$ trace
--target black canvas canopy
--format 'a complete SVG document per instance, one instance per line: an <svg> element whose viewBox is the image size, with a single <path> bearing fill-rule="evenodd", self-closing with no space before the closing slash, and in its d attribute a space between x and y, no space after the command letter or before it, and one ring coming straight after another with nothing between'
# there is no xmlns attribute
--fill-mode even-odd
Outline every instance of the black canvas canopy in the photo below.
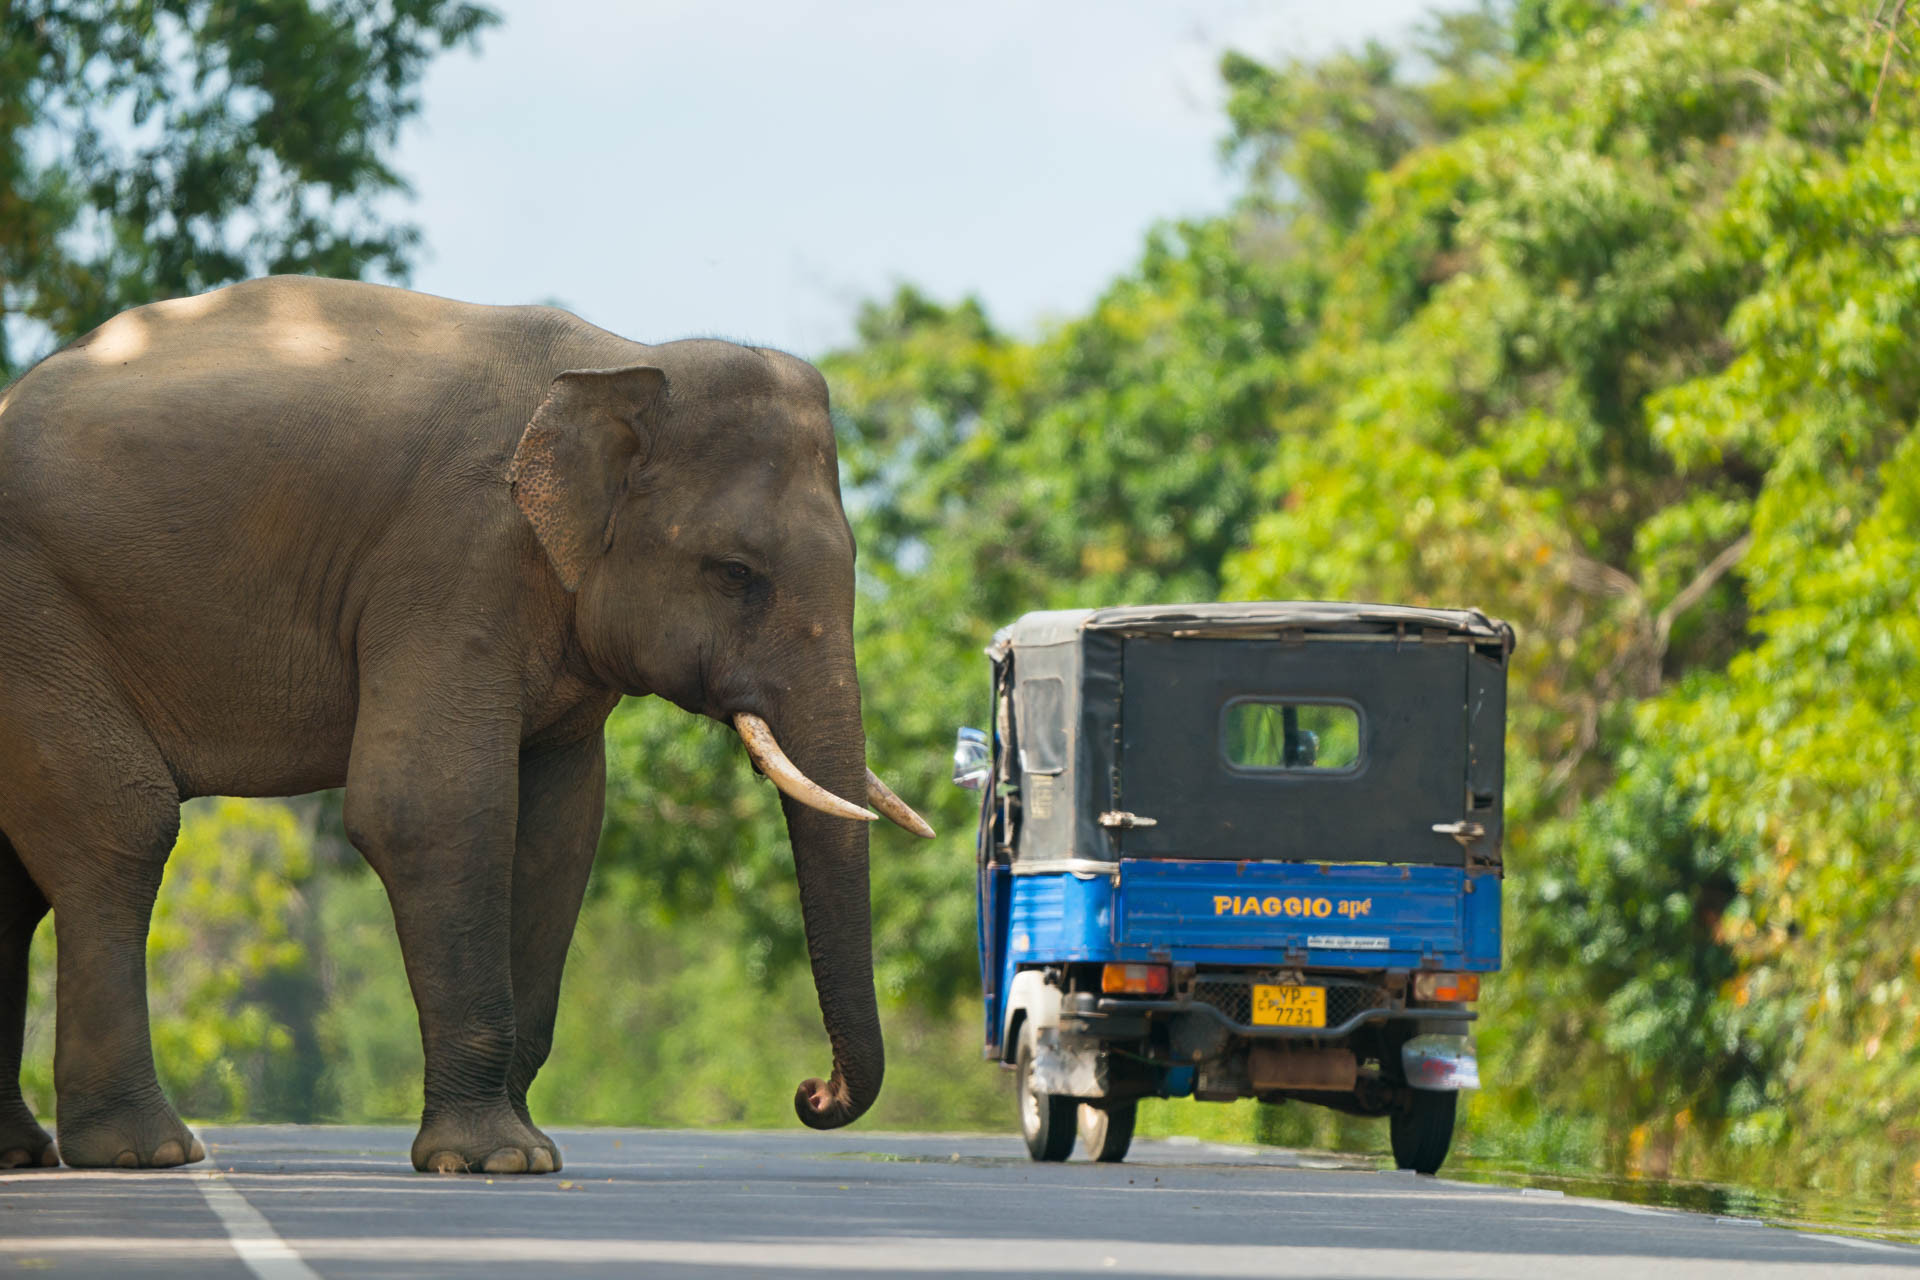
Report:
<svg viewBox="0 0 1920 1280"><path fill-rule="evenodd" d="M1028 613L996 635L994 648L1040 646L1075 642L1084 631L1106 631L1140 635L1212 635L1243 638L1289 631L1377 633L1431 630L1511 643L1512 628L1475 610L1443 610L1384 604L1332 602L1271 602L1261 601L1106 607Z"/></svg>
<svg viewBox="0 0 1920 1280"><path fill-rule="evenodd" d="M996 715L1008 753L1001 777L1016 786L1018 802L1004 807L996 838L1018 871L1112 863L1123 857L1498 864L1506 659L1513 644L1512 628L1477 611L1331 602L1247 602L1136 606L1030 613L999 633L988 652L995 662ZM1342 729L1338 767L1266 767L1277 762L1239 759L1232 739L1242 718L1270 709L1277 716L1317 715Z"/></svg>

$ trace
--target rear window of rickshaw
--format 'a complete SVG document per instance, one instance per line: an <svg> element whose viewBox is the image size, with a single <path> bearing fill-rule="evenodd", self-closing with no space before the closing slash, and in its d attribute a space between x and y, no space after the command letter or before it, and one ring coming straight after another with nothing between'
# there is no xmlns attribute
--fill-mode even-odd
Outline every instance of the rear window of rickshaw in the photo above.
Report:
<svg viewBox="0 0 1920 1280"><path fill-rule="evenodd" d="M1064 771L1067 757L1066 698L1064 682L1058 677L1025 678L1019 682L1019 739L1022 770L1035 774L1056 774Z"/></svg>
<svg viewBox="0 0 1920 1280"><path fill-rule="evenodd" d="M1231 701L1223 708L1221 730L1222 751L1228 765L1235 770L1296 773L1332 773L1357 771L1362 761L1359 709L1351 704L1319 701L1242 698Z"/></svg>

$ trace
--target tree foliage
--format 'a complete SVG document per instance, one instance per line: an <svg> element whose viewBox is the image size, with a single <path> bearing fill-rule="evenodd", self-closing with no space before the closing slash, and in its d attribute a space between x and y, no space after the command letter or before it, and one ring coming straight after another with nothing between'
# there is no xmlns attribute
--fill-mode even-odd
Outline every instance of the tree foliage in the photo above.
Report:
<svg viewBox="0 0 1920 1280"><path fill-rule="evenodd" d="M1227 574L1234 592L1477 602L1520 623L1513 728L1513 969L1494 1014L1499 1107L1613 1111L1653 1165L1732 1149L1847 1156L1862 1170L1911 1178L1886 1127L1911 1111L1920 1072L1912 1016L1916 959L1904 922L1915 905L1913 754L1915 411L1915 76L1887 13L1867 4L1521 5L1503 91L1480 94L1486 115L1375 170L1347 235L1300 228L1340 223L1305 198L1292 202L1291 234L1326 245L1317 335L1299 360L1310 392L1262 477L1272 505ZM1278 164L1311 162L1304 144L1287 142Z"/></svg>
<svg viewBox="0 0 1920 1280"><path fill-rule="evenodd" d="M391 220L379 201L406 188L387 158L400 126L418 110L417 84L428 60L441 49L472 44L494 16L469 0L5 0L0 3L0 381L19 370L20 356L75 338L124 308L271 272L404 278L419 233Z"/></svg>

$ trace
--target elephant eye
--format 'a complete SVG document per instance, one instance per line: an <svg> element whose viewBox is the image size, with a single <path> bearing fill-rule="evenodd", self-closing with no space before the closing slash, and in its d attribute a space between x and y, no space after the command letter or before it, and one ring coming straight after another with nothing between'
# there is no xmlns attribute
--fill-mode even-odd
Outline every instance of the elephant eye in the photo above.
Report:
<svg viewBox="0 0 1920 1280"><path fill-rule="evenodd" d="M715 557L708 562L707 572L711 575L710 580L720 592L749 601L760 599L770 590L770 583L745 560L729 557Z"/></svg>

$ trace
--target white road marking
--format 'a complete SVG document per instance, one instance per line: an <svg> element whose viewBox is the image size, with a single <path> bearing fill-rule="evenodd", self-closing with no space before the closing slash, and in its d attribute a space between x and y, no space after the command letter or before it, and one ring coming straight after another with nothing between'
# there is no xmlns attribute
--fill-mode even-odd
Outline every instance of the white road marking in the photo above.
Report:
<svg viewBox="0 0 1920 1280"><path fill-rule="evenodd" d="M1802 1233L1808 1238L1870 1251L1902 1253L1910 1252L1905 1246L1874 1240L1820 1233Z"/></svg>
<svg viewBox="0 0 1920 1280"><path fill-rule="evenodd" d="M1669 1217L1680 1216L1683 1211L1664 1209L1623 1202L1617 1202L1583 1198L1575 1202L1584 1206L1601 1209L1613 1212L1639 1216Z"/></svg>
<svg viewBox="0 0 1920 1280"><path fill-rule="evenodd" d="M195 1181L208 1205L225 1229L234 1252L259 1280L320 1280L319 1275L304 1263L299 1254L276 1233L266 1219L218 1172L195 1176Z"/></svg>

